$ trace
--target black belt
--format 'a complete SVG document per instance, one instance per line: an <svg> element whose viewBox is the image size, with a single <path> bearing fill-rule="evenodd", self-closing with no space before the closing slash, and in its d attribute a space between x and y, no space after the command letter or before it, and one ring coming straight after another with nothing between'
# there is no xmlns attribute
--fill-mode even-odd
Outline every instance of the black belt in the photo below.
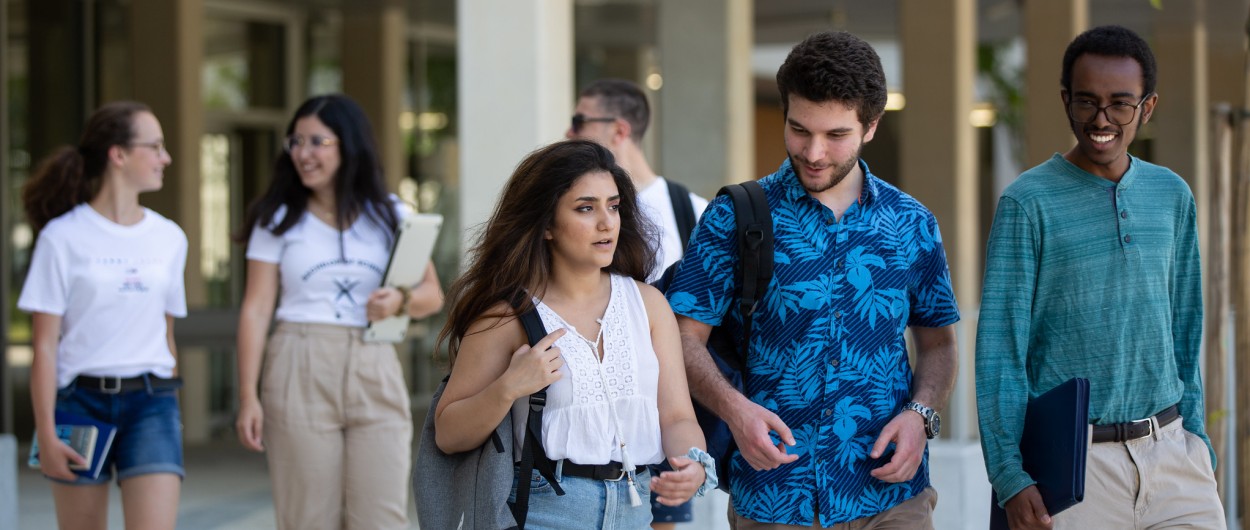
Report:
<svg viewBox="0 0 1250 530"><path fill-rule="evenodd" d="M1149 418L1128 422L1104 425L1094 425L1092 441L1096 443L1111 442L1123 442L1148 436L1153 433L1153 425ZM1154 416L1155 422L1161 428L1175 421L1179 416L1179 411L1177 405L1173 405Z"/></svg>
<svg viewBox="0 0 1250 530"><path fill-rule="evenodd" d="M168 378L162 378L149 374L126 378L118 377L102 377L82 375L76 377L73 383L76 388L95 391L107 394L113 394L151 389L158 390L178 389L183 385L180 377Z"/></svg>
<svg viewBox="0 0 1250 530"><path fill-rule="evenodd" d="M595 465L587 465L577 464L565 459L561 469L561 474L586 478L597 480L616 481L624 478L626 474L621 463L614 461L607 464ZM640 466L635 469L635 473L641 473L647 468Z"/></svg>

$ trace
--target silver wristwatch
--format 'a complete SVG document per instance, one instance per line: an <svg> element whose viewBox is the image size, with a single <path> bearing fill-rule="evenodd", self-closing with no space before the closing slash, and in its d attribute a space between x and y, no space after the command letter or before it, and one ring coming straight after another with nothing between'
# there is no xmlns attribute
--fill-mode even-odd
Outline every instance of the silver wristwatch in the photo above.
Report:
<svg viewBox="0 0 1250 530"><path fill-rule="evenodd" d="M941 419L939 414L933 409L920 403L913 401L909 401L903 405L903 410L909 410L919 413L924 419L926 436L929 440L937 437L940 432L941 424Z"/></svg>

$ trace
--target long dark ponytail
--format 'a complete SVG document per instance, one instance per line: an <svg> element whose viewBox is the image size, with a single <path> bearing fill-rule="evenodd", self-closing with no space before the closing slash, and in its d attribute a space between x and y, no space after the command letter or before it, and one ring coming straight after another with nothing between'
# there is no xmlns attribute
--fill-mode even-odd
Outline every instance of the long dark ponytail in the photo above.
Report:
<svg viewBox="0 0 1250 530"><path fill-rule="evenodd" d="M133 138L134 116L141 112L151 112L149 107L141 103L130 101L119 101L103 105L90 116L77 146L62 146L38 164L33 176L22 189L22 202L28 221L37 232L53 219L67 212L79 204L91 200L100 190L103 175L107 167L110 147L128 144Z"/></svg>

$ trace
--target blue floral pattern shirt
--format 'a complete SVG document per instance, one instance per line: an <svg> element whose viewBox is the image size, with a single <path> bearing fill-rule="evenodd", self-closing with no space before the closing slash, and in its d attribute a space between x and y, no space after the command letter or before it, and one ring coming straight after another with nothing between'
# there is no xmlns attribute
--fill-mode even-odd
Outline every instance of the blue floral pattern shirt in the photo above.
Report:
<svg viewBox="0 0 1250 530"><path fill-rule="evenodd" d="M786 450L799 455L798 460L770 471L754 471L737 452L729 466L733 503L739 515L760 522L809 526L818 512L822 527L878 514L914 496L928 486L927 453L913 480L892 485L870 476L870 471L888 461L888 454L875 461L868 456L880 432L910 398L912 377L904 336L906 326L942 327L960 320L936 218L914 198L872 175L863 161L859 161L866 177L860 198L836 221L832 211L806 193L788 160L775 173L761 180L773 215L775 274L754 318L746 378L746 395L754 402L778 414L792 432L798 444ZM736 300L737 238L733 203L724 195L709 203L666 295L676 313L710 325L741 326Z"/></svg>

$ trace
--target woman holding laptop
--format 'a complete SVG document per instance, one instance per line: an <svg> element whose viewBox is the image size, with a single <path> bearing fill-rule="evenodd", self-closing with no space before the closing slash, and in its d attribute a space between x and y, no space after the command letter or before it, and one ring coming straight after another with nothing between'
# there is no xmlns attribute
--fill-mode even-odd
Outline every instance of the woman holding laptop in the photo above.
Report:
<svg viewBox="0 0 1250 530"><path fill-rule="evenodd" d="M396 197L385 192L383 173L367 119L357 103L340 94L310 98L300 106L289 124L270 187L248 210L240 241L247 241L248 273L238 332L238 362L240 409L236 424L239 439L246 448L267 453L278 529L407 528L407 481L410 470L412 428L408 392L393 345L361 340L367 323L403 313L418 319L439 311L443 295L431 262L421 282L407 290L380 286L401 217L406 213ZM265 345L272 318L278 322Z"/></svg>

